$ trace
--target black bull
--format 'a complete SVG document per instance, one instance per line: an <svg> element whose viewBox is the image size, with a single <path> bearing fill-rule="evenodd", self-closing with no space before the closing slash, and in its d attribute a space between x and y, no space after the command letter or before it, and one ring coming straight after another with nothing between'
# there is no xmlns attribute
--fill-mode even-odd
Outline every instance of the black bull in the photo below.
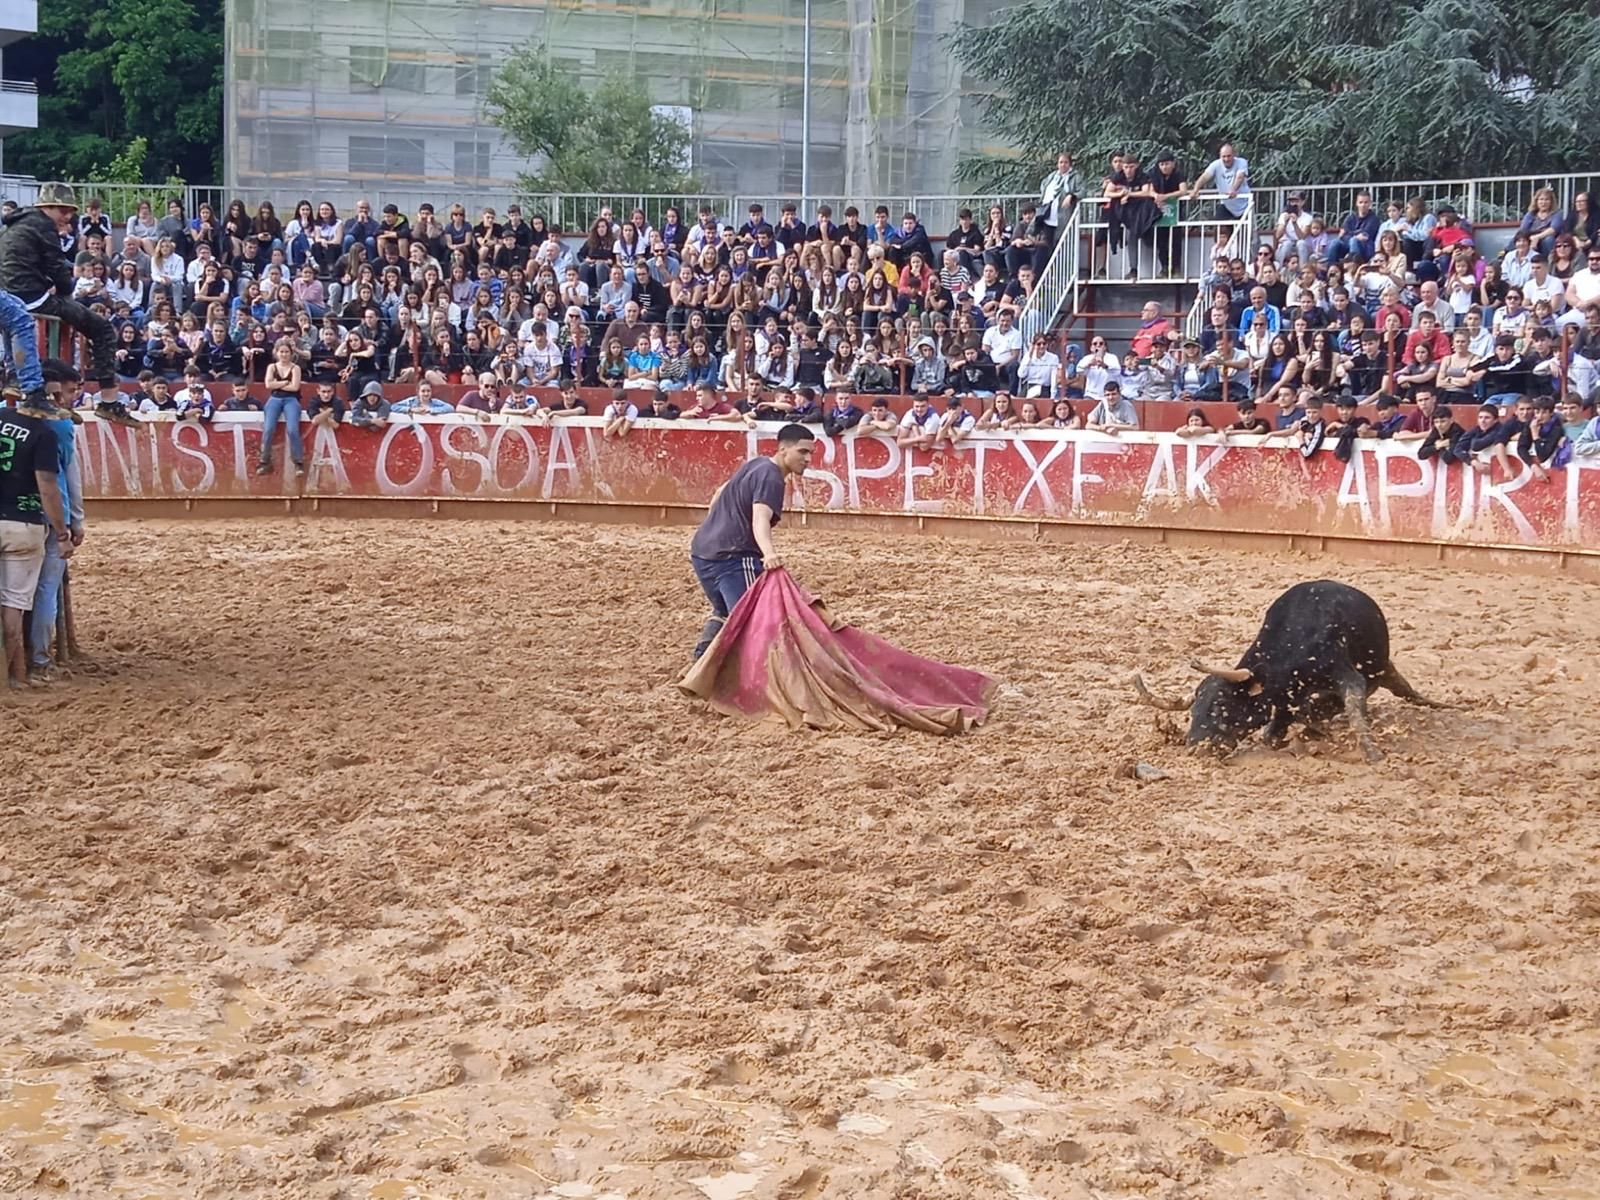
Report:
<svg viewBox="0 0 1600 1200"><path fill-rule="evenodd" d="M1369 761L1383 757L1371 739L1366 706L1369 694L1380 686L1413 703L1430 707L1447 707L1420 696L1392 664L1387 623L1376 601L1358 589L1335 581L1320 580L1292 585L1269 607L1258 635L1233 669L1191 664L1206 674L1191 702L1155 697L1138 675L1133 682L1143 702L1168 710L1188 710L1192 717L1186 740L1190 746L1207 744L1224 751L1233 749L1242 738L1260 728L1268 745L1282 746L1292 725L1300 722L1315 736L1324 721L1346 712Z"/></svg>

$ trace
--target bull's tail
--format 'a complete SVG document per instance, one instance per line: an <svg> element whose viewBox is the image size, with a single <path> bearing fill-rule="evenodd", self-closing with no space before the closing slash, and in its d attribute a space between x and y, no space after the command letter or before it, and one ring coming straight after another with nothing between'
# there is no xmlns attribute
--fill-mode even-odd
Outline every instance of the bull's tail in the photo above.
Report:
<svg viewBox="0 0 1600 1200"><path fill-rule="evenodd" d="M1391 661L1375 681L1375 686L1385 688L1406 701L1425 707L1443 709L1454 707L1449 704L1429 699L1417 692L1405 679Z"/></svg>

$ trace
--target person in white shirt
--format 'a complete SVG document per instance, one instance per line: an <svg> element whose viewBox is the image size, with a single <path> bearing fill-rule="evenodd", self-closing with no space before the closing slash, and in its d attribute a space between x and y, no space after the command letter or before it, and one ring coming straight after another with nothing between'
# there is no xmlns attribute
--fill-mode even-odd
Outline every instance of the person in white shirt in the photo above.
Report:
<svg viewBox="0 0 1600 1200"><path fill-rule="evenodd" d="M1025 398L1047 398L1053 400L1059 393L1061 364L1058 356L1049 350L1046 335L1040 334L1034 337L1030 350L1023 356L1018 365L1016 391Z"/></svg>
<svg viewBox="0 0 1600 1200"><path fill-rule="evenodd" d="M1532 256L1529 235L1518 232L1514 238L1513 248L1504 255L1501 264L1502 279L1511 286L1522 287L1532 275Z"/></svg>
<svg viewBox="0 0 1600 1200"><path fill-rule="evenodd" d="M1547 262L1542 254L1533 254L1531 258L1531 272L1526 282L1521 285L1526 305L1533 307L1542 299L1550 302L1552 312L1558 314L1565 309L1566 282L1549 274Z"/></svg>
<svg viewBox="0 0 1600 1200"><path fill-rule="evenodd" d="M945 446L954 447L962 441L974 430L976 423L976 416L966 408L962 396L951 396L946 399L947 410L939 420L934 441L934 448Z"/></svg>
<svg viewBox="0 0 1600 1200"><path fill-rule="evenodd" d="M926 395L918 395L898 424L896 442L900 447L930 449L940 430L941 419Z"/></svg>
<svg viewBox="0 0 1600 1200"><path fill-rule="evenodd" d="M607 440L624 438L638 417L638 411L621 388L613 390L612 398L601 414L605 422L603 430L603 439Z"/></svg>
<svg viewBox="0 0 1600 1200"><path fill-rule="evenodd" d="M587 309L590 298L590 288L581 278L577 265L569 265L565 270L561 290L561 302L569 308Z"/></svg>
<svg viewBox="0 0 1600 1200"><path fill-rule="evenodd" d="M1587 309L1592 305L1600 302L1600 242L1591 245L1587 252L1587 268L1575 272L1568 281L1565 295L1567 310L1558 320L1558 324L1575 326L1581 329L1585 325Z"/></svg>
<svg viewBox="0 0 1600 1200"><path fill-rule="evenodd" d="M157 243L156 253L151 260L151 278L153 283L167 282L170 286L170 293L174 300L175 308L182 309L187 266L181 256L177 254L172 238L162 237Z"/></svg>
<svg viewBox="0 0 1600 1200"><path fill-rule="evenodd" d="M559 323L550 318L547 308L542 302L534 305L530 317L520 325L517 335L519 343L525 343L531 340L536 329L542 328L550 341L554 343L559 340L560 332Z"/></svg>
<svg viewBox="0 0 1600 1200"><path fill-rule="evenodd" d="M562 357L560 348L549 336L544 324L534 324L529 339L521 344L520 360L530 385L534 387L546 387L555 386L558 380Z"/></svg>
<svg viewBox="0 0 1600 1200"><path fill-rule="evenodd" d="M1305 208L1303 193L1296 191L1287 195L1285 210L1278 218L1274 229L1275 247L1274 259L1281 268L1290 255L1297 252L1300 242L1309 235L1313 214Z"/></svg>
<svg viewBox="0 0 1600 1200"><path fill-rule="evenodd" d="M210 244L205 242L199 242L195 248L196 257L186 266L185 275L189 295L193 295L196 286L200 281L204 274L205 267L215 262Z"/></svg>
<svg viewBox="0 0 1600 1200"><path fill-rule="evenodd" d="M1017 367L1023 348L1022 332L1013 326L1012 315L1009 309L1002 309L998 314L996 324L985 330L982 339L982 346L995 366L997 379L1004 381L1011 391L1017 391Z"/></svg>
<svg viewBox="0 0 1600 1200"><path fill-rule="evenodd" d="M1077 362L1074 382L1080 382L1086 397L1098 401L1105 399L1107 383L1120 375L1121 365L1115 356L1109 353L1104 337L1096 337L1091 340L1089 352Z"/></svg>

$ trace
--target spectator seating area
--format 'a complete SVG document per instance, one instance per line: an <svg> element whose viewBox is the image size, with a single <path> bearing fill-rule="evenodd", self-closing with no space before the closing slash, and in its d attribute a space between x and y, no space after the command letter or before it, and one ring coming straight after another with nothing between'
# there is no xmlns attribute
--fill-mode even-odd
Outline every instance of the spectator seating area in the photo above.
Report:
<svg viewBox="0 0 1600 1200"><path fill-rule="evenodd" d="M175 201L160 218L145 206L117 230L93 202L84 206L73 251L77 299L101 310L118 326L117 373L146 409L177 408L172 385L191 374L210 387L238 378L259 390L278 343L288 341L309 385L328 381L348 401L373 382L391 399L411 398L424 380L450 405L493 379L492 410L520 383L537 393L567 379L585 388L667 393L669 403L688 410L695 387L708 384L749 413L785 411L798 389L867 395L958 397L975 416L1001 408L991 425L1022 427L1021 402L1032 401L1037 422L1056 421L1054 402L1066 398L1074 425L1126 397L1138 426L1177 428L1197 405L1209 421L1234 416L1231 403L1245 396L1293 412L1308 396L1352 395L1363 404L1437 388L1456 404L1497 396L1561 392L1592 405L1600 372L1600 254L1587 192L1562 212L1541 192L1502 253L1487 254L1454 208L1396 201L1380 211L1361 195L1350 213L1313 213L1293 194L1250 254L1212 258L1187 319L1154 300L1114 341L1084 312L1062 328L1027 322L1028 302L1051 249L1036 236L1036 206L961 213L953 230L928 230L912 212L751 207L741 215L667 208L654 226L643 211L598 210L585 229L563 230L538 213L423 206L415 214L362 202L349 214L303 200L281 215L268 203L186 213ZM169 394L154 399L138 380L165 377Z"/></svg>

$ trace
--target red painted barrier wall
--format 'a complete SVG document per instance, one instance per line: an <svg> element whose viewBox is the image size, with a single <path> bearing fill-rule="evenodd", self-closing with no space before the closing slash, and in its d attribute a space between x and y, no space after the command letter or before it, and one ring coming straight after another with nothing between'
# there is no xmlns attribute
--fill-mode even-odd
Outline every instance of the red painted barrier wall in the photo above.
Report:
<svg viewBox="0 0 1600 1200"><path fill-rule="evenodd" d="M1325 448L1309 460L1285 445L1259 446L1145 433L1120 436L1039 431L1018 437L980 434L951 452L906 451L881 435L820 439L813 467L790 501L793 508L1041 519L1389 538L1485 545L1527 545L1600 550L1600 460L1554 472L1543 482L1512 458L1513 476L1415 459L1413 443L1364 443L1347 465ZM87 419L78 436L88 498L175 498L308 496L500 499L699 506L745 458L772 450L777 425L750 430L697 422L642 422L622 441L604 441L599 418L580 418L543 426L521 419L421 418L370 431L343 426L336 433L305 424L307 474L297 480L280 445L270 477L253 474L261 437L258 414L224 415L209 425L158 420L133 429Z"/></svg>

